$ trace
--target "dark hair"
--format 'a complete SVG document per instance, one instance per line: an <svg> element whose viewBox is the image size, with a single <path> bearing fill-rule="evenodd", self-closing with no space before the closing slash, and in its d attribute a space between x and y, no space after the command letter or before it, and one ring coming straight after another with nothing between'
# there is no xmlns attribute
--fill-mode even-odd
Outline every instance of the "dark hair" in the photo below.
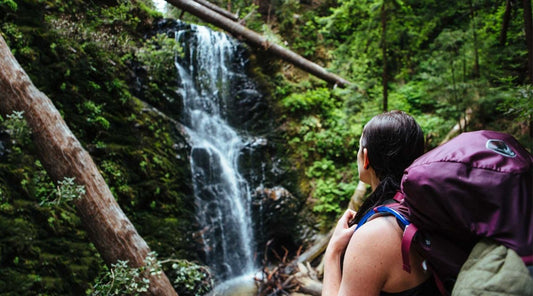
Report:
<svg viewBox="0 0 533 296"><path fill-rule="evenodd" d="M374 117L365 125L361 139L361 147L366 148L370 166L373 168L380 181L377 187L364 202L359 209L356 216L350 224L358 223L367 211L376 206L394 197L395 193L400 189L400 183L404 170L417 158L424 153L424 135L422 130L413 117L402 111L390 111L378 115Z"/></svg>

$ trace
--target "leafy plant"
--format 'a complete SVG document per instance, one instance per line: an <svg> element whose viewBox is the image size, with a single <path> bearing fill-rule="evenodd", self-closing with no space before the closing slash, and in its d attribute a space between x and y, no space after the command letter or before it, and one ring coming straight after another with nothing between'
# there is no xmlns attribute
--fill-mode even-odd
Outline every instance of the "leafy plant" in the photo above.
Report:
<svg viewBox="0 0 533 296"><path fill-rule="evenodd" d="M344 210L344 206L346 205L354 191L355 191L356 185L352 183L339 182L332 178L324 179L317 179L315 189L314 195L318 200L312 209L324 218L320 220L326 223L339 215Z"/></svg>
<svg viewBox="0 0 533 296"><path fill-rule="evenodd" d="M84 185L78 185L74 182L75 178L70 178L66 177L62 180L58 181L58 185L56 190L54 191L55 199L51 199L46 197L41 200L41 205L52 206L82 198L86 192Z"/></svg>
<svg viewBox="0 0 533 296"><path fill-rule="evenodd" d="M169 277L174 278L173 285L180 296L199 296L204 295L211 291L214 283L211 275L209 271L206 267L197 264L186 260L166 260L161 263L165 263L172 262L172 269L169 273Z"/></svg>
<svg viewBox="0 0 533 296"><path fill-rule="evenodd" d="M157 34L146 41L142 47L137 50L137 56L152 77L152 80L160 81L169 75L173 75L175 72L173 62L175 56L182 54L182 49L177 41L173 38L171 38L165 34Z"/></svg>
<svg viewBox="0 0 533 296"><path fill-rule="evenodd" d="M109 129L110 127L110 123L103 115L103 110L102 112L103 105L101 104L97 104L92 101L85 101L83 104L83 111L87 113L87 122L93 124L97 127L99 127L105 130ZM93 82L89 82L94 86L95 85L99 87L98 85Z"/></svg>
<svg viewBox="0 0 533 296"><path fill-rule="evenodd" d="M16 11L18 9L18 5L15 1L11 0L0 0L0 7L5 6L9 7L12 11Z"/></svg>
<svg viewBox="0 0 533 296"><path fill-rule="evenodd" d="M2 122L2 126L11 137L12 141L18 142L23 146L28 139L31 133L31 131L28 125L23 116L24 111L14 111L10 114L6 115L7 119Z"/></svg>
<svg viewBox="0 0 533 296"><path fill-rule="evenodd" d="M514 116L516 118L520 120L532 120L533 116L533 87L530 85L526 85L516 89L510 96L506 96L504 100L499 104L498 109L504 112L508 115Z"/></svg>
<svg viewBox="0 0 533 296"><path fill-rule="evenodd" d="M162 274L162 269L161 264L157 259L157 252L150 252L144 260L144 265L140 267L130 267L127 260L123 261L118 259L117 263L111 264L111 269L106 268L106 270L97 278L96 282L87 294L92 296L109 295L140 295L148 291L150 283L148 276L158 276Z"/></svg>
<svg viewBox="0 0 533 296"><path fill-rule="evenodd" d="M281 101L281 105L293 113L314 111L318 111L318 112L327 110L333 106L334 106L333 100L331 97L330 91L326 88L320 88L312 90L303 93L293 93L286 97Z"/></svg>

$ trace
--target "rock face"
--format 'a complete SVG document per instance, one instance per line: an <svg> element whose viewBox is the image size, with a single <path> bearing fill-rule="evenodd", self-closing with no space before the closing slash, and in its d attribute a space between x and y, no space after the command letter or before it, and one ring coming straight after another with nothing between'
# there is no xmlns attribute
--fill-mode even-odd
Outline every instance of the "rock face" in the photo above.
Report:
<svg viewBox="0 0 533 296"><path fill-rule="evenodd" d="M301 206L301 202L285 188L280 186L276 186L271 188L260 187L255 190L254 197L254 212L257 213L257 225L260 229L260 235L257 240L258 244L262 244L266 247L263 253L263 259L266 263L277 260L276 255L282 256L288 251L290 256L296 252L301 239L298 234L298 216Z"/></svg>

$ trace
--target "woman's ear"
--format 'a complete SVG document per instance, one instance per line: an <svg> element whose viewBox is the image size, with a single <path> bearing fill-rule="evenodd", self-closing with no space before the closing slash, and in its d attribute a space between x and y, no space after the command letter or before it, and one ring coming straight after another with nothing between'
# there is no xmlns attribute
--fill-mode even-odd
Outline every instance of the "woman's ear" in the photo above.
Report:
<svg viewBox="0 0 533 296"><path fill-rule="evenodd" d="M368 157L368 153L366 148L363 148L363 157L364 165L364 169L368 169L370 165L369 162Z"/></svg>

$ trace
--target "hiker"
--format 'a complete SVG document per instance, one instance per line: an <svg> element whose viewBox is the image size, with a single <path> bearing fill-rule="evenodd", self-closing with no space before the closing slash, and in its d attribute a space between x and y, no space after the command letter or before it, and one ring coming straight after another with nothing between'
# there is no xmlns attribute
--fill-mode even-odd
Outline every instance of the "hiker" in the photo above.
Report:
<svg viewBox="0 0 533 296"><path fill-rule="evenodd" d="M413 249L408 253L412 268L410 273L402 270L402 255L400 249L403 231L397 222L395 217L390 215L375 215L354 233L356 225L366 213L375 207L389 202L400 188L400 183L403 172L416 158L423 154L424 146L424 137L421 128L411 116L401 111L391 111L373 117L364 127L357 156L358 169L360 180L370 185L373 191L360 208L358 214L348 209L338 222L325 253L325 260L322 296L339 295L439 295L430 274L422 268L423 258Z"/></svg>

